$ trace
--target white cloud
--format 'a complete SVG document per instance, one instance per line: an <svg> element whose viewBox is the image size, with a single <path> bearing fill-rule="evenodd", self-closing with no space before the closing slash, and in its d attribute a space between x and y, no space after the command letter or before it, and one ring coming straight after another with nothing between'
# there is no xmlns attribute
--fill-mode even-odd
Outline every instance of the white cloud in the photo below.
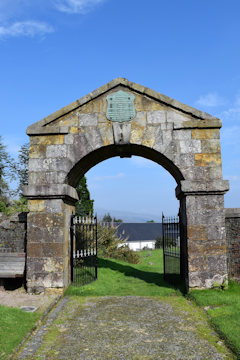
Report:
<svg viewBox="0 0 240 360"><path fill-rule="evenodd" d="M137 156L133 156L130 160L133 165L137 167L144 168L152 168L158 166L158 164L152 161L142 157Z"/></svg>
<svg viewBox="0 0 240 360"><path fill-rule="evenodd" d="M223 127L221 131L221 138L223 146L226 145L231 145L232 150L238 150L239 148L240 129L240 126L233 126L229 127Z"/></svg>
<svg viewBox="0 0 240 360"><path fill-rule="evenodd" d="M37 21L23 21L21 22L16 22L10 25L0 25L0 38L9 37L21 37L19 36L33 37L37 35L41 36L54 31L53 27L43 22Z"/></svg>
<svg viewBox="0 0 240 360"><path fill-rule="evenodd" d="M93 180L97 181L108 180L116 179L124 177L126 175L123 173L119 173L115 175L114 175L98 176L93 178Z"/></svg>
<svg viewBox="0 0 240 360"><path fill-rule="evenodd" d="M230 176L226 176L226 180L227 179L231 181L239 181L240 180L240 176L236 175L228 175Z"/></svg>
<svg viewBox="0 0 240 360"><path fill-rule="evenodd" d="M54 0L55 7L56 7L59 11L67 13L72 14L86 13L88 11L94 6L104 1L105 0Z"/></svg>
<svg viewBox="0 0 240 360"><path fill-rule="evenodd" d="M227 120L240 121L240 106L238 107L233 107L226 110L220 113L220 118L224 120Z"/></svg>
<svg viewBox="0 0 240 360"><path fill-rule="evenodd" d="M222 97L216 93L208 93L208 94L200 96L200 97L196 102L196 104L202 106L213 107L222 106L226 104L226 100Z"/></svg>

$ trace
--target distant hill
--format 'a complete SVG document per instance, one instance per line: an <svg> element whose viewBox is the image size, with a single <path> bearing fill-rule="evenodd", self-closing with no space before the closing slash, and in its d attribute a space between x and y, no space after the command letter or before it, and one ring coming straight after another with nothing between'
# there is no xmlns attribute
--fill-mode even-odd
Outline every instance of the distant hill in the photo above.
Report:
<svg viewBox="0 0 240 360"><path fill-rule="evenodd" d="M134 223L140 223L145 222L150 220L154 220L156 222L161 222L161 214L158 216L148 213L138 213L126 211L117 210L100 208L95 208L95 213L97 214L98 220L101 220L106 213L108 213L113 217L122 219L125 222Z"/></svg>

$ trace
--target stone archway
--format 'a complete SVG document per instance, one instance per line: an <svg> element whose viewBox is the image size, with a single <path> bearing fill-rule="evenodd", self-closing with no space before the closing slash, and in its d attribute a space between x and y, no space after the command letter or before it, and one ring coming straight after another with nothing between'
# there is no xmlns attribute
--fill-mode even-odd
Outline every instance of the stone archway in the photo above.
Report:
<svg viewBox="0 0 240 360"><path fill-rule="evenodd" d="M228 182L222 179L220 136L221 121L218 119L140 85L118 78L40 121L28 127L27 133L30 137L29 162L29 184L23 191L29 202L27 260L27 285L29 291L38 291L45 288L64 288L70 283L70 267L69 260L70 246L69 235L70 215L74 213L74 204L78 199L75 187L78 179L89 169L101 161L114 156L127 157L134 155L139 155L157 162L170 172L177 182L176 195L180 202L180 208L183 225L185 283L189 287L210 288L214 281L221 283L227 278L226 239L225 230L224 194L228 189ZM110 105L113 98L114 104Z"/></svg>

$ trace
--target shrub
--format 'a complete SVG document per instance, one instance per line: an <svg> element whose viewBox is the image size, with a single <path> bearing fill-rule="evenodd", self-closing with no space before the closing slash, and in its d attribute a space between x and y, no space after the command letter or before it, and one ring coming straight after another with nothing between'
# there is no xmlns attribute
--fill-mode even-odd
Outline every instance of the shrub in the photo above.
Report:
<svg viewBox="0 0 240 360"><path fill-rule="evenodd" d="M159 249L163 247L163 238L161 237L157 237L156 240L155 245L155 249Z"/></svg>
<svg viewBox="0 0 240 360"><path fill-rule="evenodd" d="M117 234L117 227L112 227L102 226L98 224L98 256L108 258L113 258L126 261L130 263L139 263L140 259L139 255L132 250L125 244L126 240L118 237Z"/></svg>

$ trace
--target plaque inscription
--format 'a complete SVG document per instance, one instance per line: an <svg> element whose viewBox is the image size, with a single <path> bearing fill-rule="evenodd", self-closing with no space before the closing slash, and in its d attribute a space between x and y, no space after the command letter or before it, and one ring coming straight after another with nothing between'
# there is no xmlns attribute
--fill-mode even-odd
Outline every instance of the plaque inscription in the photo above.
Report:
<svg viewBox="0 0 240 360"><path fill-rule="evenodd" d="M108 106L106 114L107 119L108 119L115 122L123 122L132 120L135 116L136 114L134 105L134 101L135 97L133 94L120 90L116 92L107 96Z"/></svg>

